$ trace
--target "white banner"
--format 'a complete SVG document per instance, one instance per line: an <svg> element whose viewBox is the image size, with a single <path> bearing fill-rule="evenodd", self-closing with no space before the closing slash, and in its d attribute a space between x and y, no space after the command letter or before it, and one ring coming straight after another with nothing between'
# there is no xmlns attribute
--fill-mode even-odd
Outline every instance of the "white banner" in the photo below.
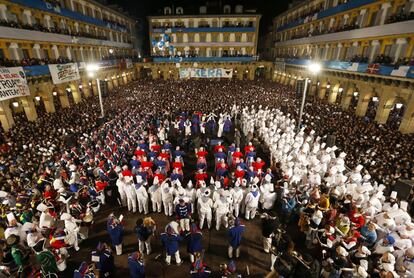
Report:
<svg viewBox="0 0 414 278"><path fill-rule="evenodd" d="M180 77L181 79L188 78L232 78L233 74L233 69L215 68L180 68Z"/></svg>
<svg viewBox="0 0 414 278"><path fill-rule="evenodd" d="M79 80L80 78L78 67L76 63L70 63L66 64L55 64L49 65L49 68L52 78L54 84L60 84L76 80Z"/></svg>
<svg viewBox="0 0 414 278"><path fill-rule="evenodd" d="M126 63L126 68L128 69L133 67L133 64L131 59L125 59Z"/></svg>
<svg viewBox="0 0 414 278"><path fill-rule="evenodd" d="M0 68L0 101L12 98L30 95L30 91L27 83L26 76L22 67L12 67L10 68Z"/></svg>

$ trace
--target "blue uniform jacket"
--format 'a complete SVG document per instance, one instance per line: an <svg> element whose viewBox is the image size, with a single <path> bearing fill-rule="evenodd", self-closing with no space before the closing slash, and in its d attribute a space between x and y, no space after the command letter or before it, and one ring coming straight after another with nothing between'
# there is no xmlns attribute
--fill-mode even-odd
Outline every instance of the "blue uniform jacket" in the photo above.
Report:
<svg viewBox="0 0 414 278"><path fill-rule="evenodd" d="M242 238L242 234L243 234L245 230L245 226L243 225L238 225L240 226L235 226L229 229L228 233L228 237L229 243L233 248L236 248L240 246Z"/></svg>
<svg viewBox="0 0 414 278"><path fill-rule="evenodd" d="M128 258L128 264L130 272L130 277L133 278L145 278L145 273L144 266L143 262L138 261L130 256Z"/></svg>
<svg viewBox="0 0 414 278"><path fill-rule="evenodd" d="M113 226L108 223L107 226L107 230L111 238L111 240L113 245L118 245L122 243L123 237L123 226L120 224Z"/></svg>
<svg viewBox="0 0 414 278"><path fill-rule="evenodd" d="M194 233L189 233L187 236L188 241L187 244L187 250L188 252L193 254L196 252L201 252L203 248L202 247L202 234L201 232L198 232Z"/></svg>
<svg viewBox="0 0 414 278"><path fill-rule="evenodd" d="M102 274L113 271L114 267L114 259L112 255L109 251L106 250L102 251L98 251L94 250L96 251L92 251L92 257L95 256L99 257L99 262L95 262L96 266L101 272L101 274Z"/></svg>
<svg viewBox="0 0 414 278"><path fill-rule="evenodd" d="M179 242L183 240L184 239L180 236L176 235L169 235L166 233L162 233L161 236L161 241L165 249L166 249L167 255L171 256L175 254L179 249Z"/></svg>

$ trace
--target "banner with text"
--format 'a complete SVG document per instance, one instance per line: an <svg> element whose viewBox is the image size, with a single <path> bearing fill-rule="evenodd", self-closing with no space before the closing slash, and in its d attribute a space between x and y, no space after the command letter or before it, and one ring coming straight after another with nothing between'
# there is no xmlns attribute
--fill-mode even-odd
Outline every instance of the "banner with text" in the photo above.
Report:
<svg viewBox="0 0 414 278"><path fill-rule="evenodd" d="M51 74L52 78L54 84L60 84L76 80L79 80L80 78L78 67L76 63L69 63L67 64L55 64L49 65L49 70Z"/></svg>
<svg viewBox="0 0 414 278"><path fill-rule="evenodd" d="M190 78L232 78L233 74L233 69L215 68L180 68L180 77L181 79Z"/></svg>
<svg viewBox="0 0 414 278"><path fill-rule="evenodd" d="M0 68L0 101L16 97L26 96L30 95L30 91L27 82L25 73L22 67L14 67L10 68Z"/></svg>

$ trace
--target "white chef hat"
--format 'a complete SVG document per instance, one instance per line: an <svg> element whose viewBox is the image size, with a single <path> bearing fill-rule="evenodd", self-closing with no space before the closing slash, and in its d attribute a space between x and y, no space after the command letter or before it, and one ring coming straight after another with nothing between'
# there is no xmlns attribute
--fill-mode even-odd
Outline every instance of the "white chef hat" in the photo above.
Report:
<svg viewBox="0 0 414 278"><path fill-rule="evenodd" d="M355 167L355 171L360 172L363 168L364 167L360 164Z"/></svg>
<svg viewBox="0 0 414 278"><path fill-rule="evenodd" d="M398 195L397 191L392 191L390 195L391 200L392 199L396 199L397 197L397 193Z"/></svg>
<svg viewBox="0 0 414 278"><path fill-rule="evenodd" d="M11 212L6 215L7 217L8 222L10 222L17 219L15 217L13 213L14 212Z"/></svg>
<svg viewBox="0 0 414 278"><path fill-rule="evenodd" d="M48 208L44 203L40 203L37 207L36 209L41 212L45 212Z"/></svg>

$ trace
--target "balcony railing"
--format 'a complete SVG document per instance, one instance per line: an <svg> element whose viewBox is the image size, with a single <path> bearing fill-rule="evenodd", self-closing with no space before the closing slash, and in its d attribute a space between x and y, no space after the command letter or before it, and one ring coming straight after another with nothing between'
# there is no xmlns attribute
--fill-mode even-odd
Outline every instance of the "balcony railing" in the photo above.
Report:
<svg viewBox="0 0 414 278"><path fill-rule="evenodd" d="M50 73L48 65L36 65L34 66L24 66L23 68L27 77L31 77L42 76L50 75ZM96 63L102 68L121 67L119 66L123 63L122 60L116 59L118 60L104 60ZM77 64L80 71L86 70L85 69L86 62L78 62ZM131 60L129 64L132 64L132 60L130 59Z"/></svg>
<svg viewBox="0 0 414 278"><path fill-rule="evenodd" d="M181 28L155 28L151 31L154 33L192 33L211 32L255 32L257 28L253 27L191 27L183 28L185 27Z"/></svg>
<svg viewBox="0 0 414 278"><path fill-rule="evenodd" d="M392 66L384 65L376 63L358 63L339 61L322 61L321 64L322 68L326 69L346 71L351 72L355 72L371 74L386 76L390 76L408 78L414 78L414 66ZM306 66L313 62L313 60L305 59L289 59L283 59L287 65L291 65Z"/></svg>
<svg viewBox="0 0 414 278"><path fill-rule="evenodd" d="M251 56L247 57L155 57L153 58L153 62L175 63L182 62L249 62L257 60L258 59L254 56Z"/></svg>
<svg viewBox="0 0 414 278"><path fill-rule="evenodd" d="M56 42L66 44L83 44L101 46L105 46L121 48L132 48L132 44L104 40L92 39L94 38L77 37L68 35L49 33L39 31L31 30L19 29L8 27L0 27L0 38L8 39L12 39L25 40L29 39L33 41L52 42Z"/></svg>
<svg viewBox="0 0 414 278"><path fill-rule="evenodd" d="M313 36L290 40L276 43L275 46L281 46L296 45L309 44L321 42L331 42L335 41L339 42L349 40L366 39L364 38L386 36L392 35L395 36L406 34L414 33L414 20L409 21L405 21L394 23L352 30Z"/></svg>
<svg viewBox="0 0 414 278"><path fill-rule="evenodd" d="M346 3L337 6L332 8L327 9L318 13L316 13L312 16L309 16L283 25L277 28L276 31L278 32L298 26L305 23L324 18L353 9L366 5L376 2L376 0L353 0Z"/></svg>
<svg viewBox="0 0 414 278"><path fill-rule="evenodd" d="M74 20L96 25L122 32L128 32L127 28L119 24L110 21L106 21L95 18L78 13L47 2L40 0L9 0L12 2L27 7L44 11L73 19Z"/></svg>

